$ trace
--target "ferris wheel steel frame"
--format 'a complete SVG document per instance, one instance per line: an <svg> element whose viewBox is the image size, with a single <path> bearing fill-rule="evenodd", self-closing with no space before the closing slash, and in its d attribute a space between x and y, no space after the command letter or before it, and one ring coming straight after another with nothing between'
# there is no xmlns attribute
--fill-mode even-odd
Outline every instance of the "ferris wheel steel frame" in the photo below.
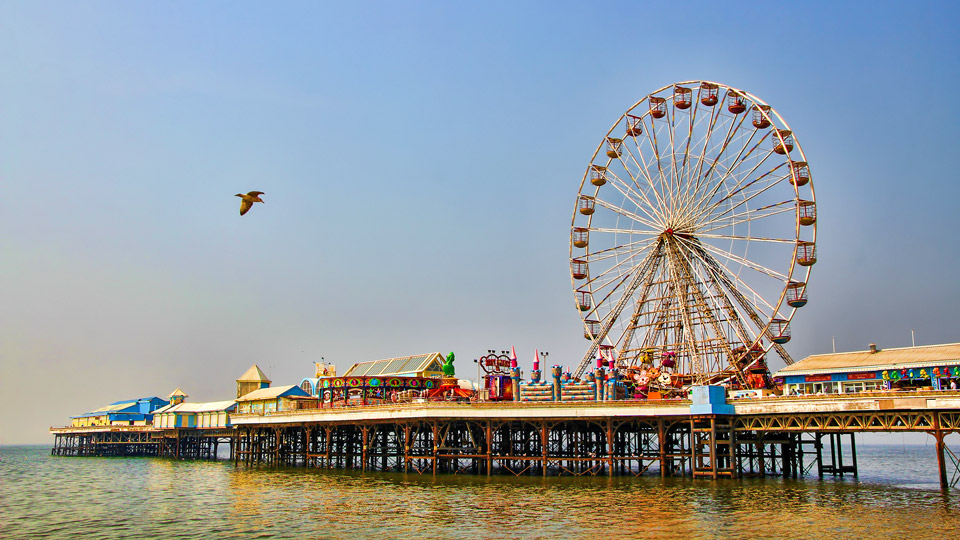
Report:
<svg viewBox="0 0 960 540"><path fill-rule="evenodd" d="M744 384L747 370L760 364L771 348L788 364L793 362L783 345L790 338L789 325L797 309L805 305L811 267L816 261L816 201L807 158L788 124L772 107L749 92L711 81L687 81L668 85L642 98L619 117L599 144L582 179L571 225L570 250L571 282L589 346L574 375L578 379L598 353L615 357L617 367L660 365L677 385L718 383L734 379Z"/></svg>

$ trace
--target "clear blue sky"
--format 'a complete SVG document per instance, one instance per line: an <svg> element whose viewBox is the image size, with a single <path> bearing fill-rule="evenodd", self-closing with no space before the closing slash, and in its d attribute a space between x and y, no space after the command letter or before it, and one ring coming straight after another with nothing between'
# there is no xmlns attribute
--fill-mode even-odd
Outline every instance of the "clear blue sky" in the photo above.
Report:
<svg viewBox="0 0 960 540"><path fill-rule="evenodd" d="M960 10L955 3L847 2L757 3L527 2L1 2L0 14L0 444L51 441L47 427L120 398L166 394L180 386L196 401L233 398L235 378L257 362L277 384L296 384L322 356L343 370L354 362L425 352L456 352L461 377L474 374L472 359L487 350L515 347L526 370L536 348L550 352L550 362L574 366L587 347L573 302L567 257L570 221L583 171L608 128L627 108L654 89L685 79L716 80L748 91L774 106L794 130L811 163L819 209L819 258L809 288L810 303L796 315L789 350L794 358L837 350L909 346L913 328L919 345L960 341L957 226L960 39L955 27ZM235 193L262 190L266 201L241 219Z"/></svg>

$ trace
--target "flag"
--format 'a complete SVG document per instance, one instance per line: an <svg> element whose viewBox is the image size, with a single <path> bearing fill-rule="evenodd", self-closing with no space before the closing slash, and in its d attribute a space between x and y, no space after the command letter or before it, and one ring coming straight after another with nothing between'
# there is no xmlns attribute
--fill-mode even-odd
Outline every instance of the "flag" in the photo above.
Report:
<svg viewBox="0 0 960 540"><path fill-rule="evenodd" d="M518 366L518 362L516 354L513 346L511 347L510 364L511 368L514 368Z"/></svg>

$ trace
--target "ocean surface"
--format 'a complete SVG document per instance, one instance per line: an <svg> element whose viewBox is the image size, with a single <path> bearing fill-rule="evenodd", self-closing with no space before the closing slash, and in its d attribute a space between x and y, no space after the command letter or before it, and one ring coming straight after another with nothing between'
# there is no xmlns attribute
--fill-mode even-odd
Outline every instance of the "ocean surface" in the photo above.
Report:
<svg viewBox="0 0 960 540"><path fill-rule="evenodd" d="M49 446L0 446L0 539L62 538L85 539L150 538L237 539L241 538L448 539L571 538L605 539L658 538L910 539L960 539L960 485L945 493L939 489L934 446L898 444L868 445L858 441L859 478L786 480L778 478L711 481L659 478L454 476L235 467L231 462L197 462L150 458L51 457Z"/></svg>

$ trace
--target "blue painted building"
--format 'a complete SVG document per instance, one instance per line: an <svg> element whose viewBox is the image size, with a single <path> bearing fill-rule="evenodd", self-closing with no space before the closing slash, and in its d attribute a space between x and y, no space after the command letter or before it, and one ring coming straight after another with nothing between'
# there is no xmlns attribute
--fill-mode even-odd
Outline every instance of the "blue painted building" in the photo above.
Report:
<svg viewBox="0 0 960 540"><path fill-rule="evenodd" d="M103 426L116 425L147 425L152 423L153 412L169 403L168 401L157 397L146 397L142 398L119 401L78 416L71 417L73 427Z"/></svg>

